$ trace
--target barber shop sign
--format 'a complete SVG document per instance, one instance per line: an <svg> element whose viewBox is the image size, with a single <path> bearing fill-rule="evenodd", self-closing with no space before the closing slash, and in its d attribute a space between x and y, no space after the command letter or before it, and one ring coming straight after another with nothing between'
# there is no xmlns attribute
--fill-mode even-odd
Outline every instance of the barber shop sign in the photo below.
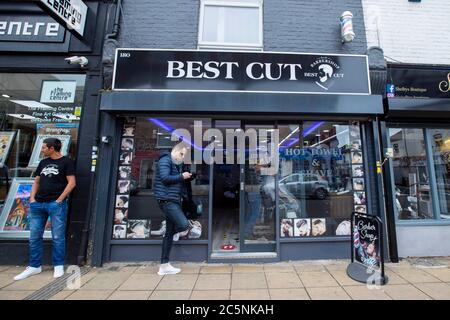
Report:
<svg viewBox="0 0 450 320"><path fill-rule="evenodd" d="M339 55L319 54L232 52L171 50L118 49L116 55L113 89L118 90L191 91L223 91L227 92L240 91L262 93L296 93L319 94L345 94L370 95L370 89L367 56L363 55Z"/></svg>

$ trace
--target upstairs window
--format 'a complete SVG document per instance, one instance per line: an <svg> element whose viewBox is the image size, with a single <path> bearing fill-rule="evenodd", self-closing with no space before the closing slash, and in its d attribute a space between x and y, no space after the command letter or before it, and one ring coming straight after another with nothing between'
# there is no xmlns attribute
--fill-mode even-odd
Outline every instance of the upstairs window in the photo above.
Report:
<svg viewBox="0 0 450 320"><path fill-rule="evenodd" d="M263 45L262 0L216 1L218 0L201 0L198 49L214 49L216 48L254 50L263 50Z"/></svg>

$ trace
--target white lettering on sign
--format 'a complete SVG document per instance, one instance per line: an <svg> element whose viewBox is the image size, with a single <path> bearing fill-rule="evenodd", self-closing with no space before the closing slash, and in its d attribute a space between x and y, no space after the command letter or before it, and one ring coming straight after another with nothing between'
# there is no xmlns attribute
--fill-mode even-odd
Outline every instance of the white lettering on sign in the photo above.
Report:
<svg viewBox="0 0 450 320"><path fill-rule="evenodd" d="M48 22L50 23L37 22L33 24L32 22L10 21L0 21L0 35L7 35L38 36L41 27L44 27L45 32L45 36L50 37L57 37L59 31L60 25L57 23Z"/></svg>
<svg viewBox="0 0 450 320"><path fill-rule="evenodd" d="M234 79L234 75L233 73L239 66L239 62L225 62L209 61L205 63L198 61L167 61L167 78L176 78L199 79L203 78L208 79L218 79L223 71L225 74L224 79ZM278 80L287 75L290 81L296 81L297 79L296 73L298 69L302 69L302 64L266 63L252 62L246 66L246 74L250 79L257 80L267 79L270 80Z"/></svg>
<svg viewBox="0 0 450 320"><path fill-rule="evenodd" d="M226 74L225 79L233 79L233 66L239 67L239 64L236 62L224 62L220 63L215 61L209 61L203 65L203 62L199 61L186 61L186 63L179 61L168 61L167 78L191 78L193 79L198 78L215 79L219 77L221 73L221 70L225 69Z"/></svg>
<svg viewBox="0 0 450 320"><path fill-rule="evenodd" d="M73 29L83 37L86 18L88 10L87 6L80 0L38 0L42 3L47 7L66 23L68 29Z"/></svg>

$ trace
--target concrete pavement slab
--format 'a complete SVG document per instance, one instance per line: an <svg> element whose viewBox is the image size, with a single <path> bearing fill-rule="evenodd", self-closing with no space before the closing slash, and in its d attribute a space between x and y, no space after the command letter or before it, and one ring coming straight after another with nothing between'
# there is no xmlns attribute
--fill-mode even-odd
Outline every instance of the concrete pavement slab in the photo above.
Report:
<svg viewBox="0 0 450 320"><path fill-rule="evenodd" d="M232 275L232 288L233 290L238 289L263 289L268 287L267 284L266 277L264 273L246 274L241 274L237 273Z"/></svg>
<svg viewBox="0 0 450 320"><path fill-rule="evenodd" d="M157 286L162 279L162 277L158 275L154 274L133 274L116 290L121 290L130 291L128 290L139 291L141 290L146 291L153 291Z"/></svg>
<svg viewBox="0 0 450 320"><path fill-rule="evenodd" d="M108 300L148 300L152 292L153 291L114 291L108 298Z"/></svg>
<svg viewBox="0 0 450 320"><path fill-rule="evenodd" d="M324 271L319 271L315 272L301 272L299 275L301 280L305 287L328 287L337 286L339 285L329 273Z"/></svg>
<svg viewBox="0 0 450 320"><path fill-rule="evenodd" d="M231 293L231 300L269 300L270 298L269 292L268 289L259 289L239 290L233 290L232 288Z"/></svg>
<svg viewBox="0 0 450 320"><path fill-rule="evenodd" d="M450 300L450 284L444 283L418 283L413 285L433 299L438 300Z"/></svg>
<svg viewBox="0 0 450 320"><path fill-rule="evenodd" d="M310 300L310 298L308 294L304 288L298 289L277 289L269 288L269 293L272 301L273 300Z"/></svg>
<svg viewBox="0 0 450 320"><path fill-rule="evenodd" d="M15 291L12 290L8 291L0 291L0 300L22 300L26 297L33 293L35 291Z"/></svg>
<svg viewBox="0 0 450 320"><path fill-rule="evenodd" d="M266 277L269 289L270 288L304 288L303 284L298 276L296 272L284 272L278 273L266 272Z"/></svg>
<svg viewBox="0 0 450 320"><path fill-rule="evenodd" d="M190 297L192 291L190 290L165 290L161 291L157 290L152 293L149 299L150 300L188 300Z"/></svg>
<svg viewBox="0 0 450 320"><path fill-rule="evenodd" d="M392 299L397 300L430 300L430 297L425 294L412 285L410 284L402 284L398 285L387 285L382 287L384 292L389 295Z"/></svg>
<svg viewBox="0 0 450 320"><path fill-rule="evenodd" d="M78 290L66 298L66 300L106 300L113 292L113 290Z"/></svg>
<svg viewBox="0 0 450 320"><path fill-rule="evenodd" d="M183 290L187 290L191 291L193 289L199 275L195 274L177 274L173 275L165 275L158 285L156 290L176 290L180 291Z"/></svg>
<svg viewBox="0 0 450 320"><path fill-rule="evenodd" d="M371 289L365 286L344 286L343 289L349 294L352 299L357 300L392 300L392 298L385 293L382 288L382 285L379 290L375 288Z"/></svg>
<svg viewBox="0 0 450 320"><path fill-rule="evenodd" d="M220 289L229 290L231 287L231 274L200 274L195 285L194 290L216 290Z"/></svg>
<svg viewBox="0 0 450 320"><path fill-rule="evenodd" d="M194 290L191 295L190 300L229 300L230 298L230 290L202 290L200 291Z"/></svg>
<svg viewBox="0 0 450 320"><path fill-rule="evenodd" d="M306 289L308 293L312 300L349 300L351 299L349 295L341 288L343 287L317 287L313 288L308 288Z"/></svg>

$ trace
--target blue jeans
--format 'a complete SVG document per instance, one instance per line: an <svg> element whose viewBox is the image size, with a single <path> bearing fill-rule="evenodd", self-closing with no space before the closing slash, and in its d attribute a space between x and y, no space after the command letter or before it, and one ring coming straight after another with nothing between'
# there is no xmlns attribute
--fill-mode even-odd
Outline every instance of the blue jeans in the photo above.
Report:
<svg viewBox="0 0 450 320"><path fill-rule="evenodd" d="M173 242L173 235L179 232L186 231L189 227L189 222L184 214L182 210L181 203L167 201L162 203L158 203L161 209L165 214L166 220L166 229L162 244L161 264L168 263L171 249Z"/></svg>
<svg viewBox="0 0 450 320"><path fill-rule="evenodd" d="M34 202L30 204L30 228L29 251L29 262L31 267L40 267L42 263L43 243L43 236L46 223L49 216L51 220L52 248L52 257L53 265L56 266L64 265L65 251L65 235L66 227L67 205L67 200L62 201L64 202L58 203L56 201L50 202Z"/></svg>

